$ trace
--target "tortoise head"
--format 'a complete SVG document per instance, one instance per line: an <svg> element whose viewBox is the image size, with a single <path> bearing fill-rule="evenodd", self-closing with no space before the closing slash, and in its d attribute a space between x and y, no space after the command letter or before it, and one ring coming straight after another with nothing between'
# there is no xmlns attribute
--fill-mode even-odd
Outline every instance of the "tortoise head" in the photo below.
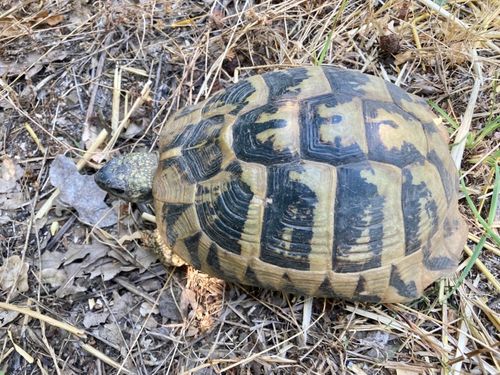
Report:
<svg viewBox="0 0 500 375"><path fill-rule="evenodd" d="M140 202L147 201L152 199L152 192L153 178L158 165L158 155L154 153L132 153L116 157L107 162L94 176L95 181L100 188L115 196L130 202Z"/></svg>

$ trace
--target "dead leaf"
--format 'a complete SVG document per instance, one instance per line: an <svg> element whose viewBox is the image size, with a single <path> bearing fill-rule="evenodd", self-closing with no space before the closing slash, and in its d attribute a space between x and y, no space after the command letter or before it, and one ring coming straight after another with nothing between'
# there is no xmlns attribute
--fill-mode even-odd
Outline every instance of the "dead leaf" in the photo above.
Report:
<svg viewBox="0 0 500 375"><path fill-rule="evenodd" d="M198 304L196 300L196 294L193 290L185 288L182 292L181 295L180 304L180 308L182 315L186 317L189 315L189 310L193 311L197 309Z"/></svg>
<svg viewBox="0 0 500 375"><path fill-rule="evenodd" d="M84 327L88 329L91 327L100 325L106 322L110 314L109 312L94 312L90 311L92 312L87 312L84 317L83 322Z"/></svg>
<svg viewBox="0 0 500 375"><path fill-rule="evenodd" d="M61 252L57 251L49 252L51 251L45 251L41 256L41 267L42 271L46 269L58 269L66 260L66 253Z"/></svg>
<svg viewBox="0 0 500 375"><path fill-rule="evenodd" d="M135 261L141 265L142 269L142 271L149 269L152 264L156 262L158 258L157 257L154 253L147 248L142 246L136 246L131 253L134 258Z"/></svg>
<svg viewBox="0 0 500 375"><path fill-rule="evenodd" d="M134 303L134 300L132 294L127 292L122 295L120 295L117 291L113 291L113 299L114 303L111 307L111 311L113 314L116 320L118 320L128 315L129 314Z"/></svg>
<svg viewBox="0 0 500 375"><path fill-rule="evenodd" d="M28 32L27 27L23 26L19 21L12 17L4 17L0 22L0 37L18 37L24 33Z"/></svg>
<svg viewBox="0 0 500 375"><path fill-rule="evenodd" d="M0 310L0 327L4 327L16 319L19 314L19 312L7 310Z"/></svg>
<svg viewBox="0 0 500 375"><path fill-rule="evenodd" d="M150 314L158 314L159 312L159 310L157 306L153 306L151 303L147 302L143 302L140 307L139 311L142 317L146 316Z"/></svg>
<svg viewBox="0 0 500 375"><path fill-rule="evenodd" d="M53 26L57 25L63 21L65 17L63 17L65 16L60 14L56 15L48 15L48 11L41 11L35 18L35 19L39 25L42 24L48 24L49 26Z"/></svg>
<svg viewBox="0 0 500 375"><path fill-rule="evenodd" d="M13 76L26 73L26 78L31 78L43 68L43 66L55 61L61 61L67 57L68 53L62 49L59 48L43 54L39 52L32 52L25 55L14 61L6 61L0 60L0 76L6 75L9 76Z"/></svg>
<svg viewBox="0 0 500 375"><path fill-rule="evenodd" d="M121 134L121 137L125 139L131 139L138 135L139 134L143 134L144 132L144 128L138 125L134 122L130 122L124 133Z"/></svg>
<svg viewBox="0 0 500 375"><path fill-rule="evenodd" d="M18 187L17 181L24 175L24 170L20 166L15 163L13 159L7 157L3 159L2 164L0 168L0 193L6 193L11 192Z"/></svg>
<svg viewBox="0 0 500 375"><path fill-rule="evenodd" d="M0 209L9 210L15 210L23 206L26 202L26 201L22 192L12 192L10 193L0 193Z"/></svg>
<svg viewBox="0 0 500 375"><path fill-rule="evenodd" d="M124 266L120 263L115 261L111 260L104 260L103 264L101 264L93 269L90 274L90 279L100 276L104 282L112 279L118 274L124 270Z"/></svg>
<svg viewBox="0 0 500 375"><path fill-rule="evenodd" d="M50 284L51 288L55 288L59 287L64 284L68 277L65 271L63 270L56 269L50 268L46 268L48 269L43 269L41 272L41 282L44 283Z"/></svg>
<svg viewBox="0 0 500 375"><path fill-rule="evenodd" d="M86 291L86 287L77 284L76 279L92 273L95 269L98 269L103 263L110 260L104 259L110 250L107 246L97 243L95 244L68 244L68 251L65 253L56 251L52 252L47 251L42 254L41 261L42 275L47 278L42 281L50 283L54 287L59 287L55 293L60 298ZM95 273L95 276L100 275L100 270Z"/></svg>
<svg viewBox="0 0 500 375"><path fill-rule="evenodd" d="M4 265L0 267L0 289L7 292L13 288L15 296L19 293L25 292L29 290L28 281L28 277L29 263L23 262L17 254L5 259Z"/></svg>
<svg viewBox="0 0 500 375"><path fill-rule="evenodd" d="M155 316L149 316L147 320L146 318L142 324L143 328L149 330L153 330L157 328L158 327L158 323L154 317ZM135 334L138 335L139 333L140 328L137 326L135 327L134 328Z"/></svg>
<svg viewBox="0 0 500 375"><path fill-rule="evenodd" d="M70 295L75 295L87 291L86 287L75 284L75 280L74 278L70 278L60 288L56 290L55 295L59 298L64 298Z"/></svg>
<svg viewBox="0 0 500 375"><path fill-rule="evenodd" d="M5 157L0 166L0 209L7 210L14 210L19 208L25 204L26 200L21 190L21 187L18 181L24 174L24 170L11 158ZM2 222L10 219L8 215L1 215L0 222Z"/></svg>
<svg viewBox="0 0 500 375"><path fill-rule="evenodd" d="M160 297L158 306L160 315L164 318L174 321L179 321L181 318L181 316L177 305L171 294L167 293L163 293Z"/></svg>
<svg viewBox="0 0 500 375"><path fill-rule="evenodd" d="M410 12L410 10L411 2L408 0L403 0L399 6L398 9L396 17L401 20L405 20L407 19Z"/></svg>
<svg viewBox="0 0 500 375"><path fill-rule="evenodd" d="M143 246L136 245L130 252L126 252L118 250L111 250L109 256L114 258L118 260L124 264L128 264L130 263L134 264L138 263L141 267L139 272L143 272L148 269L149 269L152 264L158 261L158 257L148 243ZM144 233L140 231L136 231L130 235L126 235L121 237L118 241L119 244L123 245L128 242L134 240L140 239L144 239Z"/></svg>
<svg viewBox="0 0 500 375"><path fill-rule="evenodd" d="M60 155L56 157L51 166L49 175L52 184L60 189L59 200L65 205L72 207L76 209L81 220L87 223L101 227L107 227L113 225L117 222L117 214L105 204L104 199L107 193L99 188L95 182L93 176L85 175L81 175L78 171L73 161L66 157Z"/></svg>
<svg viewBox="0 0 500 375"><path fill-rule="evenodd" d="M6 214L1 214L0 212L0 225L4 225L10 222L11 222L12 219ZM1 202L1 197L0 200Z"/></svg>
<svg viewBox="0 0 500 375"><path fill-rule="evenodd" d="M115 346L118 347L124 346L123 337L120 327L116 324L114 323L105 324L105 325L99 329L98 336L108 341Z"/></svg>
<svg viewBox="0 0 500 375"><path fill-rule="evenodd" d="M90 244L68 244L68 250L65 255L64 264L65 266L78 260L80 267L85 268L107 255L108 251L110 250L106 245L99 243L94 243Z"/></svg>
<svg viewBox="0 0 500 375"><path fill-rule="evenodd" d="M408 50L401 53L398 53L395 57L395 64L397 65L401 65L414 58L413 53L412 51Z"/></svg>

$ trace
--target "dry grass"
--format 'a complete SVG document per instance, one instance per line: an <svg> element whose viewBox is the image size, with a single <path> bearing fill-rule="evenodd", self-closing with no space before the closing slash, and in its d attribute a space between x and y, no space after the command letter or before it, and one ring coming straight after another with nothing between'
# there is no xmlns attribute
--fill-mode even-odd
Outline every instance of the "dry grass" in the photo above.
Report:
<svg viewBox="0 0 500 375"><path fill-rule="evenodd" d="M2 291L0 310L0 374L154 374L159 373L302 374L344 373L359 374L494 374L500 372L499 243L500 212L498 206L500 143L499 117L500 5L493 0L443 1L443 8L428 0L372 2L346 1L128 1L75 2L49 0L6 3L0 8L0 133L3 182L20 166L23 172L15 179L17 189L0 194L0 263L11 259L10 274L18 269L17 282ZM424 297L408 305L366 305L319 299L311 300L267 291L223 285L191 270L170 268L142 263L137 230L144 227L135 207L120 206L121 224L107 231L81 223L71 210L60 208L47 177L53 157L63 153L74 158L85 173L90 173L113 152L154 147L159 132L173 110L201 100L238 78L280 67L319 63L348 67L379 76L432 101L447 123L454 143L453 152L473 208L462 198L460 207L470 226L469 246L459 271L466 269L470 258L477 258L459 286L456 276L436 284ZM51 275L65 274L70 290L48 282L44 255L68 252L76 243L84 244L82 258L62 259ZM119 264L119 276L108 275Z"/></svg>

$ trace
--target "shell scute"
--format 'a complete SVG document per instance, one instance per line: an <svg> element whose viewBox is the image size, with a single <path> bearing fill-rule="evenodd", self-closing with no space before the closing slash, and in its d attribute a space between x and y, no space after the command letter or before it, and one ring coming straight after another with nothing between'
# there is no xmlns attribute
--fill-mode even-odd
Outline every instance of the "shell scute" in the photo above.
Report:
<svg viewBox="0 0 500 375"><path fill-rule="evenodd" d="M428 144L421 123L401 110L395 105L391 103L383 103L371 101L364 101L364 112L367 136L368 148L368 158L371 160L382 162L403 167L416 161L423 161L427 154Z"/></svg>
<svg viewBox="0 0 500 375"><path fill-rule="evenodd" d="M296 119L298 115L298 108L297 103L293 101L288 102L267 104L244 114L238 118L233 126L233 148L237 157L243 161L259 163L266 165L291 162L298 160L300 156L299 154L298 137L289 135L297 133L298 128Z"/></svg>
<svg viewBox="0 0 500 375"><path fill-rule="evenodd" d="M367 146L364 123L362 101L356 97L347 97L341 94L328 94L321 96L305 99L301 105L300 118L300 123L308 126L300 126L301 152L302 158L327 163L335 166L367 160Z"/></svg>

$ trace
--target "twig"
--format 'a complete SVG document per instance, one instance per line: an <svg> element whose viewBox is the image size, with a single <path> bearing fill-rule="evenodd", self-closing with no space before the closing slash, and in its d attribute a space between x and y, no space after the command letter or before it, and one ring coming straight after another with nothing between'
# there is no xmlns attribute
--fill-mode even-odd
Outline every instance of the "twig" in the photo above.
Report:
<svg viewBox="0 0 500 375"><path fill-rule="evenodd" d="M0 302L0 309L11 311L15 311L20 313L45 322L53 326L60 328L73 334L79 337L85 337L85 333L84 331L73 326L56 319L52 318L33 310L21 307L8 303Z"/></svg>
<svg viewBox="0 0 500 375"><path fill-rule="evenodd" d="M115 361L105 354L88 344L84 343L81 344L82 349L83 349L89 353L102 361L112 367L126 374L133 374L135 373L123 367L123 365Z"/></svg>
<svg viewBox="0 0 500 375"><path fill-rule="evenodd" d="M130 109L126 114L112 135L111 139L106 146L103 152L106 153L110 151L114 146L123 129L127 127L131 116L144 102L149 97L150 89L152 82L151 80L148 80L141 91L140 96L136 99L134 103Z"/></svg>

